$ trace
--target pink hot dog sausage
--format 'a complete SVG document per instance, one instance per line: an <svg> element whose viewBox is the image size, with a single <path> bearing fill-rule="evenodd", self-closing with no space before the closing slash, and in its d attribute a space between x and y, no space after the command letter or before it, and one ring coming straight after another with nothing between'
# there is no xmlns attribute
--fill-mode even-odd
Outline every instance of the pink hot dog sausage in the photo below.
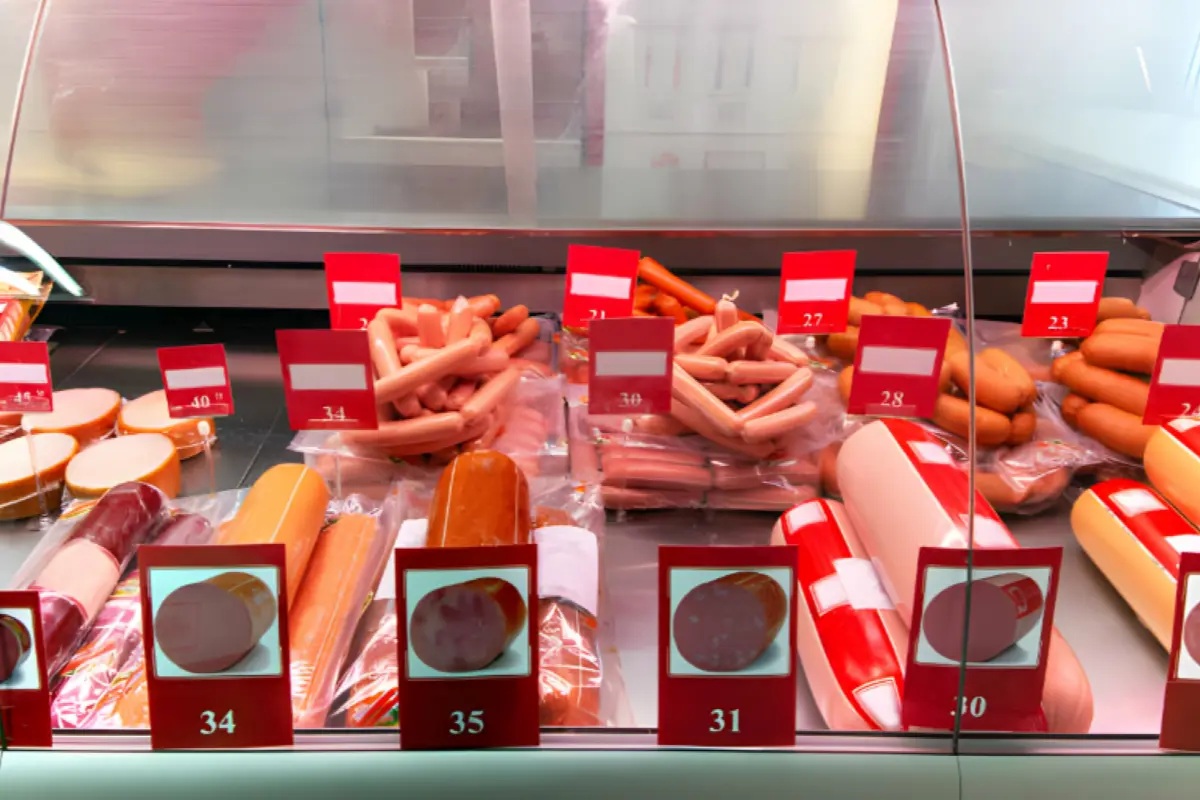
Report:
<svg viewBox="0 0 1200 800"><path fill-rule="evenodd" d="M801 459L793 459L789 461L721 464L713 463L714 487L723 490L742 490L759 488L767 485L778 486L817 485L819 481L817 466L811 460Z"/></svg>
<svg viewBox="0 0 1200 800"><path fill-rule="evenodd" d="M675 347L679 348L693 343L707 335L713 324L713 318L710 314L695 318L675 328Z"/></svg>
<svg viewBox="0 0 1200 800"><path fill-rule="evenodd" d="M507 310L496 319L492 327L493 335L498 338L514 332L523 323L530 317L529 309L524 305L516 305Z"/></svg>
<svg viewBox="0 0 1200 800"><path fill-rule="evenodd" d="M606 508L627 510L667 508L685 508L698 507L703 504L705 496L701 490L676 490L658 489L652 490L605 486L601 485L602 498Z"/></svg>
<svg viewBox="0 0 1200 800"><path fill-rule="evenodd" d="M759 395L759 387L755 385L736 386L725 382L701 384L718 399L728 401L734 401L744 404L752 403Z"/></svg>
<svg viewBox="0 0 1200 800"><path fill-rule="evenodd" d="M738 314L736 306L733 302L727 299L723 299L718 301L715 307L714 319L716 327L716 331L719 333L724 331L736 324L738 320Z"/></svg>
<svg viewBox="0 0 1200 800"><path fill-rule="evenodd" d="M809 368L800 368L774 388L736 413L744 422L775 413L795 404L802 395L812 386L813 374Z"/></svg>
<svg viewBox="0 0 1200 800"><path fill-rule="evenodd" d="M817 407L813 402L805 402L766 416L758 417L747 422L742 432L743 439L750 443L766 442L792 432L797 428L809 422L816 415Z"/></svg>
<svg viewBox="0 0 1200 800"><path fill-rule="evenodd" d="M447 394L446 405L446 409L456 411L461 409L462 406L476 390L477 384L474 379L464 378L459 380Z"/></svg>
<svg viewBox="0 0 1200 800"><path fill-rule="evenodd" d="M737 490L712 490L706 494L706 506L710 508L767 511L781 512L794 505L814 499L817 494L816 488L812 486L790 486L765 485L754 488Z"/></svg>
<svg viewBox="0 0 1200 800"><path fill-rule="evenodd" d="M475 318L465 298L460 295L455 301L448 315L446 331L446 344L453 344L468 337L471 330L472 323Z"/></svg>
<svg viewBox="0 0 1200 800"><path fill-rule="evenodd" d="M467 340L447 346L434 355L422 360L414 361L392 375L381 377L375 384L376 398L382 401L394 401L415 391L423 385L437 380L449 374L453 374L458 368L473 359L478 352L473 341Z"/></svg>
<svg viewBox="0 0 1200 800"><path fill-rule="evenodd" d="M759 340L763 335L768 333L760 323L747 321L737 323L724 331L719 333L697 351L697 355L724 357L736 350L750 346Z"/></svg>
<svg viewBox="0 0 1200 800"><path fill-rule="evenodd" d="M438 412L444 410L446 406L447 393L441 387L438 383L430 383L421 387L417 390L416 395L422 406L432 411Z"/></svg>
<svg viewBox="0 0 1200 800"><path fill-rule="evenodd" d="M638 447L608 444L599 445L601 463L605 469L616 462L624 460L638 460L656 463L671 464L696 467L704 467L708 461L702 453L683 450L671 450L654 447Z"/></svg>
<svg viewBox="0 0 1200 800"><path fill-rule="evenodd" d="M734 361L728 368L728 381L734 385L757 384L776 384L784 381L796 372L798 368L794 365L787 362L773 361Z"/></svg>
<svg viewBox="0 0 1200 800"><path fill-rule="evenodd" d="M828 726L834 730L901 730L901 703L908 646L908 631L889 598L875 569L840 503L827 500L814 500L792 507L774 526L770 543L797 546L796 586L800 594L796 636L798 654L812 695Z"/></svg>
<svg viewBox="0 0 1200 800"><path fill-rule="evenodd" d="M744 424L731 409L706 390L680 366L674 365L673 372L672 392L674 397L694 409L708 422L710 427L717 429L724 437L737 438Z"/></svg>
<svg viewBox="0 0 1200 800"><path fill-rule="evenodd" d="M462 377L476 378L481 376L500 372L513 365L513 361L503 349L495 346L488 348L481 354L463 364L456 370L456 374Z"/></svg>
<svg viewBox="0 0 1200 800"><path fill-rule="evenodd" d="M680 354L675 356L674 361L690 375L700 380L707 381L723 381L730 364L724 359L715 357Z"/></svg>
<svg viewBox="0 0 1200 800"><path fill-rule="evenodd" d="M418 333L422 347L441 348L446 344L444 331L442 327L442 314L438 309L431 305L424 304L418 307L417 316Z"/></svg>
<svg viewBox="0 0 1200 800"><path fill-rule="evenodd" d="M392 447L439 439L461 431L466 423L462 414L455 412L445 412L420 417L381 424L377 430L345 431L341 432L342 440L348 444L376 447Z"/></svg>
<svg viewBox="0 0 1200 800"><path fill-rule="evenodd" d="M491 379L475 392L463 405L461 413L466 420L470 422L492 411L503 399L507 397L520 379L520 370L510 367Z"/></svg>
<svg viewBox="0 0 1200 800"><path fill-rule="evenodd" d="M513 356L533 343L541 330L537 319L527 318L519 324L513 332L500 337L495 344L510 356Z"/></svg>
<svg viewBox="0 0 1200 800"><path fill-rule="evenodd" d="M774 451L774 446L769 443L755 444L749 443L740 437L735 438L726 436L696 410L677 399L672 400L671 415L685 426L715 443L732 451L742 453L756 459L764 459Z"/></svg>
<svg viewBox="0 0 1200 800"><path fill-rule="evenodd" d="M771 342L768 355L775 360L782 361L794 364L798 366L804 366L809 364L809 360L803 351L788 342L781 337L775 335Z"/></svg>
<svg viewBox="0 0 1200 800"><path fill-rule="evenodd" d="M604 467L604 484L610 486L652 489L664 488L669 489L710 489L713 482L712 472L703 467L671 463L654 462L638 459L616 459L606 463Z"/></svg>
<svg viewBox="0 0 1200 800"><path fill-rule="evenodd" d="M377 312L375 319L380 320L390 329L395 337L418 336L417 315L416 309L407 309L384 308Z"/></svg>

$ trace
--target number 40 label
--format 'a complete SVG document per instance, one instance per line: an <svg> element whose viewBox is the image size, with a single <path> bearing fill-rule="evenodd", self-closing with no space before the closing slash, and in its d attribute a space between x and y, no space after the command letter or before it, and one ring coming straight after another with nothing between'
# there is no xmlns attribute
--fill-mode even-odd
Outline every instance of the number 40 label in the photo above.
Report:
<svg viewBox="0 0 1200 800"><path fill-rule="evenodd" d="M217 721L217 714L212 711L203 711L201 715L202 723L200 733L203 735L211 735L216 733L222 731L230 735L234 734L236 728L233 710L229 710Z"/></svg>

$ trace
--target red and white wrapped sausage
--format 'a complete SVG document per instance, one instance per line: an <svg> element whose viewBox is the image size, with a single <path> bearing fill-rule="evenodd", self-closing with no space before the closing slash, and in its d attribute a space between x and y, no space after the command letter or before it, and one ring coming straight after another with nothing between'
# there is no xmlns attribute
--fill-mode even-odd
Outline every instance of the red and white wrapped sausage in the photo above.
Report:
<svg viewBox="0 0 1200 800"><path fill-rule="evenodd" d="M967 548L968 515L974 513L974 544L976 548L1003 549L1020 546L978 490L971 499L966 471L947 453L942 443L918 425L907 420L885 419L872 422L852 434L843 445L837 460L837 479L851 520L870 556L880 565L887 590L907 624L910 620L920 547ZM1083 733L1089 730L1093 715L1093 699L1087 676L1066 641L1054 630L1050 642L1042 706L1050 733Z"/></svg>
<svg viewBox="0 0 1200 800"><path fill-rule="evenodd" d="M772 531L772 544L797 545L797 585L803 599L797 614L797 650L810 690L828 726L834 730L901 730L901 701L904 683L903 673L908 647L908 630L882 585L876 571L840 503L829 500L812 500L792 508L779 519Z"/></svg>

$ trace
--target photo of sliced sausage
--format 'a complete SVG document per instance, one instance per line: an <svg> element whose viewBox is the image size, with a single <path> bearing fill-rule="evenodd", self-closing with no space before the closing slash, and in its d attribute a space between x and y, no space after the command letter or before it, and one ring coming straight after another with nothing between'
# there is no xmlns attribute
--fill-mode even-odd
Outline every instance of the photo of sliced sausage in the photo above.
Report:
<svg viewBox="0 0 1200 800"><path fill-rule="evenodd" d="M154 635L158 647L179 668L191 673L208 674L226 671L238 663L252 651L277 618L277 601L270 587L262 579L244 572L230 571L217 574L204 580L179 587L166 596L158 607L154 619Z"/></svg>
<svg viewBox="0 0 1200 800"><path fill-rule="evenodd" d="M761 657L775 640L786 620L788 605L787 595L776 580L762 572L741 571L731 573L692 588L680 599L673 615L672 630L675 646L680 656L695 668L708 672L736 672L746 669Z"/></svg>
<svg viewBox="0 0 1200 800"><path fill-rule="evenodd" d="M1032 576L1016 573L1004 573L985 578L954 584L942 590L928 602L923 615L922 628L926 640L938 654L951 661L962 658L964 626L967 630L966 661L971 662L988 662L1010 648L1036 627L1042 616L1044 601L1042 590ZM969 625L963 626L968 590L970 594L970 610Z"/></svg>
<svg viewBox="0 0 1200 800"><path fill-rule="evenodd" d="M466 673L484 669L500 658L514 641L526 628L528 610L521 592L508 581L495 577L483 577L438 588L424 595L414 607L408 627L409 642L416 656L427 666L444 673Z"/></svg>
<svg viewBox="0 0 1200 800"><path fill-rule="evenodd" d="M1196 604L1186 616L1182 629L1184 647L1193 661L1200 663L1200 604Z"/></svg>
<svg viewBox="0 0 1200 800"><path fill-rule="evenodd" d="M22 663L26 661L32 649L32 637L26 626L16 618L8 614L0 614L0 685L8 680Z"/></svg>

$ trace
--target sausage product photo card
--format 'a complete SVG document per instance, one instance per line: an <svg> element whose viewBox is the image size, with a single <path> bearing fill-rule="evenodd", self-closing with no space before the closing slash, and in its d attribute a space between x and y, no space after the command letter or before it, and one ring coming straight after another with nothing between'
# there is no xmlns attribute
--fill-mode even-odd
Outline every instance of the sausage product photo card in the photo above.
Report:
<svg viewBox="0 0 1200 800"><path fill-rule="evenodd" d="M39 594L34 591L0 591L0 741L6 747L50 747L52 742L50 701L40 609Z"/></svg>
<svg viewBox="0 0 1200 800"><path fill-rule="evenodd" d="M1200 553L1186 552L1181 554L1172 639L1159 744L1163 749L1200 752Z"/></svg>
<svg viewBox="0 0 1200 800"><path fill-rule="evenodd" d="M538 691L537 631L533 621L537 606L537 545L446 548L396 548L395 571L397 605L401 749L452 749L535 746L540 742Z"/></svg>
<svg viewBox="0 0 1200 800"><path fill-rule="evenodd" d="M956 714L961 719L961 729L1012 732L1046 732L1042 696L1062 552L1060 548L1001 549L976 550L969 574L966 550L955 548L920 548L911 631L902 710L904 727L938 730L953 730ZM959 697L960 673L965 661L966 676L964 694Z"/></svg>
<svg viewBox="0 0 1200 800"><path fill-rule="evenodd" d="M760 547L659 547L659 680L658 741L660 745L736 747L791 746L795 740L796 672L795 627L796 605L795 546Z"/></svg>
<svg viewBox="0 0 1200 800"><path fill-rule="evenodd" d="M152 743L153 749L215 749L289 746L293 741L287 624L285 548L279 544L212 546L143 546L138 550Z"/></svg>

